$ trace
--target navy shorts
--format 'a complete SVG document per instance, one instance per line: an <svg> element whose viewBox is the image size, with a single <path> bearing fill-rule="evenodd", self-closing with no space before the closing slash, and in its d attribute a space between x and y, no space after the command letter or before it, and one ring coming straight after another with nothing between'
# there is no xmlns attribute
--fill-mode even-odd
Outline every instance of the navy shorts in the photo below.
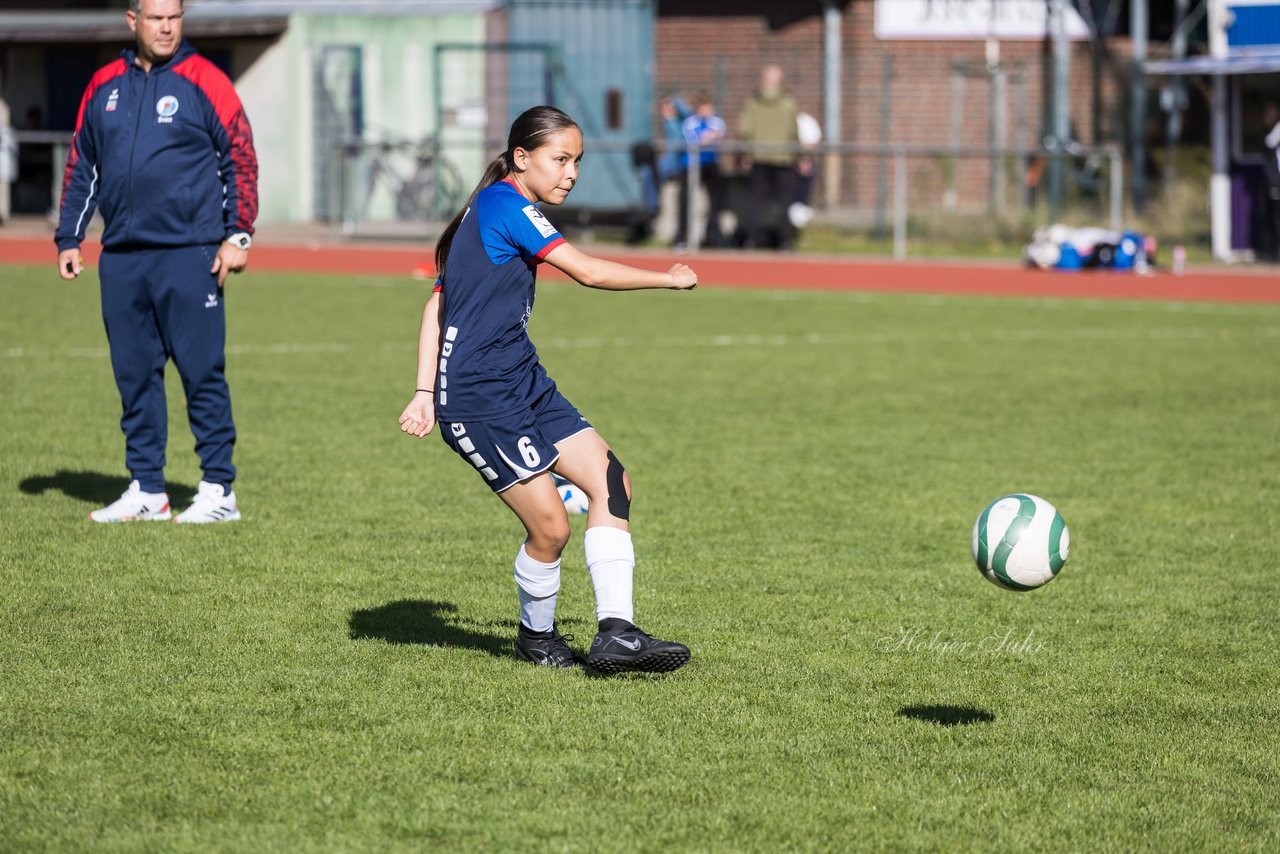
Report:
<svg viewBox="0 0 1280 854"><path fill-rule="evenodd" d="M492 420L457 422L441 421L439 425L442 438L453 450L474 466L495 493L500 493L515 484L548 470L560 456L555 444L593 427L566 398L553 387L528 407Z"/></svg>

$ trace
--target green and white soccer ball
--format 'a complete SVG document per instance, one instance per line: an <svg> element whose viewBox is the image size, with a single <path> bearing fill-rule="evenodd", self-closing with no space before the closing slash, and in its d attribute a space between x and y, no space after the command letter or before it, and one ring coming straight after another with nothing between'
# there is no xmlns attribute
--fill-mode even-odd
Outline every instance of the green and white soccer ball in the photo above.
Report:
<svg viewBox="0 0 1280 854"><path fill-rule="evenodd" d="M1053 505L1038 496L1023 494L1011 494L997 499L984 509L975 523L972 534L972 550L975 561L982 575L996 585L1010 590L1025 591L1041 587L1056 577L1067 560L1069 548L1069 533L1063 518Z"/></svg>

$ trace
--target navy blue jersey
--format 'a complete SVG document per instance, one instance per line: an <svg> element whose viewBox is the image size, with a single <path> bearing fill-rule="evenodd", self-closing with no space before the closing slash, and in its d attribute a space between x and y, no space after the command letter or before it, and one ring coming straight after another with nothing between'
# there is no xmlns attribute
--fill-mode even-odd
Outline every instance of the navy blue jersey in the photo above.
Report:
<svg viewBox="0 0 1280 854"><path fill-rule="evenodd" d="M535 299L536 266L565 239L508 179L483 189L465 214L455 234L440 281L444 307L443 331L437 378L438 417L443 422L473 421L499 418L526 406L554 385L542 367L526 329Z"/></svg>

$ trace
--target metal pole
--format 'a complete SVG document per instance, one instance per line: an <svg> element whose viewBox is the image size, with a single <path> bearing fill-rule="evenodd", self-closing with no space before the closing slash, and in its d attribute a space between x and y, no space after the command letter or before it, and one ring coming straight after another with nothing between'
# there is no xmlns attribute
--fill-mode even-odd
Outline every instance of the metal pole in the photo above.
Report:
<svg viewBox="0 0 1280 854"><path fill-rule="evenodd" d="M1110 156L1110 228L1114 231L1120 231L1122 227L1123 199L1123 155L1121 151L1113 151Z"/></svg>
<svg viewBox="0 0 1280 854"><path fill-rule="evenodd" d="M1090 52L1091 74L1091 103L1090 110L1091 144L1097 144L1101 136L1101 132L1103 108L1103 76L1104 72L1103 55L1103 45L1110 34L1103 31L1094 16L1091 25L1094 30Z"/></svg>
<svg viewBox="0 0 1280 854"><path fill-rule="evenodd" d="M891 93L893 74L893 58L891 54L885 54L882 64L882 79L880 97L880 139L881 151L888 147L890 134L890 121ZM876 205L874 234L878 237L883 237L885 233L885 210L887 191L885 162L882 154L878 159L876 185Z"/></svg>
<svg viewBox="0 0 1280 854"><path fill-rule="evenodd" d="M1053 40L1053 60L1052 136L1055 151L1049 165L1049 207L1052 219L1061 206L1064 194L1064 163L1060 155L1070 136L1070 121L1068 93L1069 61L1070 44L1067 35L1065 23L1065 12L1067 0L1050 0L1050 16L1049 25Z"/></svg>
<svg viewBox="0 0 1280 854"><path fill-rule="evenodd" d="M0 226L8 221L11 214L11 185L18 177L16 173L17 147L10 124L10 106L1 93L0 96ZM8 83L3 74L4 69L0 66L0 93L4 91L3 85ZM54 172L57 170L55 161Z"/></svg>
<svg viewBox="0 0 1280 854"><path fill-rule="evenodd" d="M1020 73L1014 79L1014 105L1016 145L1020 148L1027 148L1033 143L1028 139L1027 92L1027 79ZM1019 167L1019 210L1023 213L1029 212L1031 205L1031 187L1028 182L1032 162L1030 156L1019 156L1016 161Z"/></svg>
<svg viewBox="0 0 1280 854"><path fill-rule="evenodd" d="M685 221L686 227L685 234L688 251L696 252L701 244L701 235L696 216L698 196L701 188L700 179L700 146L695 143L687 145L688 162L685 178L687 182L686 207L679 215L686 217Z"/></svg>
<svg viewBox="0 0 1280 854"><path fill-rule="evenodd" d="M952 76L950 121L948 137L948 145L954 149L962 145L962 130L964 118L964 109L966 81L963 68L957 64L952 66ZM957 167L956 158L947 158L946 180L947 184L943 199L944 207L951 212L958 207Z"/></svg>
<svg viewBox="0 0 1280 854"><path fill-rule="evenodd" d="M894 210L893 255L896 260L904 260L906 256L907 208L906 200L907 184L905 157L900 153L894 153L894 193L893 206Z"/></svg>
<svg viewBox="0 0 1280 854"><path fill-rule="evenodd" d="M824 137L829 144L839 144L842 140L841 110L843 105L842 90L842 20L840 4L834 0L824 0ZM830 210L838 205L841 180L841 160L837 153L829 152L824 156L823 170L825 206Z"/></svg>
<svg viewBox="0 0 1280 854"><path fill-rule="evenodd" d="M60 211L66 163L70 153L70 145L74 143L74 137L71 144L54 143L52 147L53 173L51 192L52 206L52 211Z"/></svg>
<svg viewBox="0 0 1280 854"><path fill-rule="evenodd" d="M990 74L991 90L991 109L990 144L993 149L999 151L1006 148L1007 140L1007 121L1006 117L1007 99L1007 76L1001 63L999 41L991 38L987 43L987 66ZM990 197L989 202L992 213L999 215L1004 212L1005 182L1005 165L1003 156L992 157L989 189Z"/></svg>
<svg viewBox="0 0 1280 854"><path fill-rule="evenodd" d="M432 85L435 113L434 132L438 134L442 132L444 119L443 98L443 67L442 56L445 45L437 44L433 53Z"/></svg>
<svg viewBox="0 0 1280 854"><path fill-rule="evenodd" d="M1175 76L1168 85L1169 98L1166 134L1166 158L1164 172L1165 194L1172 192L1177 173L1174 157L1176 148L1182 132L1182 115L1186 98L1184 77ZM1187 46L1187 34L1183 24L1188 14L1190 0L1175 0L1174 22L1175 28L1172 40L1173 59L1178 60L1185 58Z"/></svg>
<svg viewBox="0 0 1280 854"><path fill-rule="evenodd" d="M1146 82L1144 66L1147 56L1149 18L1147 0L1130 0L1131 19L1130 24L1133 50L1130 131L1133 170L1132 181L1133 202L1135 211L1140 214L1144 208L1146 193Z"/></svg>
<svg viewBox="0 0 1280 854"><path fill-rule="evenodd" d="M1232 233L1229 167L1230 155L1227 123L1228 101L1228 89L1226 77L1220 74L1214 76L1211 109L1211 139L1213 154L1213 172L1210 183L1210 216L1212 253L1217 260L1232 261ZM1214 58L1225 59L1229 52L1226 31L1228 16L1225 0L1209 0L1209 35L1210 53Z"/></svg>
<svg viewBox="0 0 1280 854"><path fill-rule="evenodd" d="M347 148L345 144L340 143L334 148L337 161L337 185L330 194L329 214L330 228L332 232L336 233L340 231L345 234L350 235L353 230L351 221L348 215L348 198L347 177L348 173Z"/></svg>

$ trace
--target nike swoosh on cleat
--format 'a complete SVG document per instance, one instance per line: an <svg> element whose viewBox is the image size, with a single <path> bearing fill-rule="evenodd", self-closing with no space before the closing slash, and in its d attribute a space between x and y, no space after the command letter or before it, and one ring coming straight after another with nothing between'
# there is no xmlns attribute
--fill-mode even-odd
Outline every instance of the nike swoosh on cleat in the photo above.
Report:
<svg viewBox="0 0 1280 854"><path fill-rule="evenodd" d="M613 641L629 649L634 652L640 649L641 645L641 641L638 639L628 641L621 638L612 638Z"/></svg>

